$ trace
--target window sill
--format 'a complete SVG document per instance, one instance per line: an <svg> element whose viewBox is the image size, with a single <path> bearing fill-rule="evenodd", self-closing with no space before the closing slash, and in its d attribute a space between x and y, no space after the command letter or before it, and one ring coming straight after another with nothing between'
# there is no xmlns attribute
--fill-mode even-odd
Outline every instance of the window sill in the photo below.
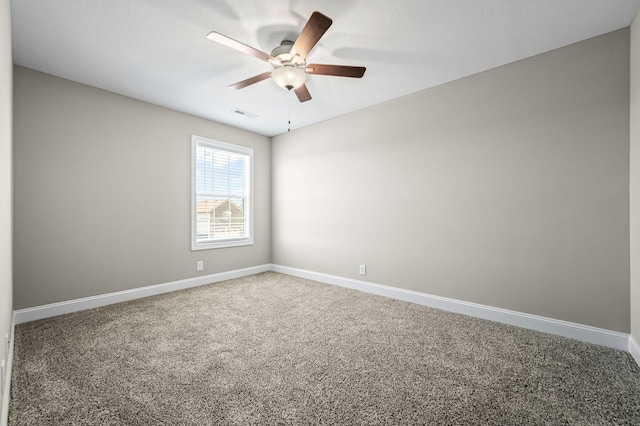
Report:
<svg viewBox="0 0 640 426"><path fill-rule="evenodd" d="M247 239L241 240L230 240L208 243L196 244L192 244L191 250L193 251L214 249L223 248L229 248L241 246L253 245L253 240Z"/></svg>

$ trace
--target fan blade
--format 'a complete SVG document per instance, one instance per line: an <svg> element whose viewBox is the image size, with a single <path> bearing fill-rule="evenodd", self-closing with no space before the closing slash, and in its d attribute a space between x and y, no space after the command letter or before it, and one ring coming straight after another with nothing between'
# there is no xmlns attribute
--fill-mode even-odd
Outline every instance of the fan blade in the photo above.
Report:
<svg viewBox="0 0 640 426"><path fill-rule="evenodd" d="M303 61L331 25L332 21L330 18L316 11L311 16L305 25L290 51L291 57L298 55Z"/></svg>
<svg viewBox="0 0 640 426"><path fill-rule="evenodd" d="M207 36L208 39L219 43L227 47L237 50L241 52L255 57L262 60L269 62L275 62L279 63L279 61L271 55L239 42L221 34L216 32L210 32Z"/></svg>
<svg viewBox="0 0 640 426"><path fill-rule="evenodd" d="M228 86L228 88L238 90L269 78L271 76L271 72L269 71L264 73L263 73L250 78Z"/></svg>
<svg viewBox="0 0 640 426"><path fill-rule="evenodd" d="M309 74L313 74L335 76L345 77L360 78L364 75L366 69L365 67L345 66L338 65L316 64L308 64L305 71Z"/></svg>
<svg viewBox="0 0 640 426"><path fill-rule="evenodd" d="M307 85L303 85L294 90L299 101L301 102L305 102L311 100L312 98L306 86Z"/></svg>

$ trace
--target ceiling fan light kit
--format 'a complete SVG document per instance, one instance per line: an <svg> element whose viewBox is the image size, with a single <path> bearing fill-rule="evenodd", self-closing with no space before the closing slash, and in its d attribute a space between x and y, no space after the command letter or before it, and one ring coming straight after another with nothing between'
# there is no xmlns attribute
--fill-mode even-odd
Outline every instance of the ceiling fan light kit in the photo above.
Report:
<svg viewBox="0 0 640 426"><path fill-rule="evenodd" d="M305 84L307 74L313 74L344 77L361 78L364 74L366 67L360 67L337 65L314 64L307 66L305 58L332 24L332 20L319 12L313 12L295 42L285 40L269 54L232 39L216 32L212 32L207 35L209 39L236 50L270 63L274 69L270 72L266 72L231 85L228 87L234 89L240 89L256 83L271 77L278 86L289 91L294 90L299 101L304 102L311 100L311 96Z"/></svg>
<svg viewBox="0 0 640 426"><path fill-rule="evenodd" d="M297 89L305 83L306 77L306 73L303 69L290 65L283 65L273 70L271 74L273 81L279 86L287 90Z"/></svg>

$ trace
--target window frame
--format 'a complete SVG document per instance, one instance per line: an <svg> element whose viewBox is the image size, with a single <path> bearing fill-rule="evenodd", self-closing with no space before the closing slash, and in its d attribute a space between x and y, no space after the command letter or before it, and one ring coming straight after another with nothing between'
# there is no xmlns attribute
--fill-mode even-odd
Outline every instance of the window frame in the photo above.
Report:
<svg viewBox="0 0 640 426"><path fill-rule="evenodd" d="M192 135L191 152L191 251L254 245L254 235L253 194L254 182L253 179L253 170L254 164L252 148L242 146L219 141L195 135ZM247 206L244 207L243 212L245 216L245 220L244 224L247 229L244 237L222 239L215 241L209 241L205 243L197 243L197 202L198 198L197 189L197 178L196 171L197 151L198 145L203 145L211 148L248 156L249 160L248 172L248 195L246 198Z"/></svg>

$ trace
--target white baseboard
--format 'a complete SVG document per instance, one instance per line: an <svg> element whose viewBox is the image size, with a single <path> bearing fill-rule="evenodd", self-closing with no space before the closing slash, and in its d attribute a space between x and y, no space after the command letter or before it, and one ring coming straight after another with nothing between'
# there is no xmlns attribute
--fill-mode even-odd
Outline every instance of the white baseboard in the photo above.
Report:
<svg viewBox="0 0 640 426"><path fill-rule="evenodd" d="M181 280L99 295L28 308L14 311L14 321L16 325L32 321L108 305L185 289L269 271L271 270L271 264L265 264L252 267L195 277Z"/></svg>
<svg viewBox="0 0 640 426"><path fill-rule="evenodd" d="M277 272L353 289L471 316L544 332L630 352L640 365L640 347L628 334L570 322L509 310L423 293L347 278L273 264L266 264L252 267L143 287L29 308L14 311L14 325L36 320L165 293L241 277L268 271Z"/></svg>
<svg viewBox="0 0 640 426"><path fill-rule="evenodd" d="M304 270L273 264L272 271L277 272L362 291L453 312L548 333L626 351L629 351L629 334L550 318L473 303L383 285Z"/></svg>
<svg viewBox="0 0 640 426"><path fill-rule="evenodd" d="M634 339L632 335L629 336L628 348L629 352L632 356L638 365L640 366L640 345Z"/></svg>
<svg viewBox="0 0 640 426"><path fill-rule="evenodd" d="M8 352L7 356L6 375L4 383L1 406L0 407L0 426L7 426L8 422L10 395L11 383L12 365L14 345L15 327L15 320L12 319Z"/></svg>

